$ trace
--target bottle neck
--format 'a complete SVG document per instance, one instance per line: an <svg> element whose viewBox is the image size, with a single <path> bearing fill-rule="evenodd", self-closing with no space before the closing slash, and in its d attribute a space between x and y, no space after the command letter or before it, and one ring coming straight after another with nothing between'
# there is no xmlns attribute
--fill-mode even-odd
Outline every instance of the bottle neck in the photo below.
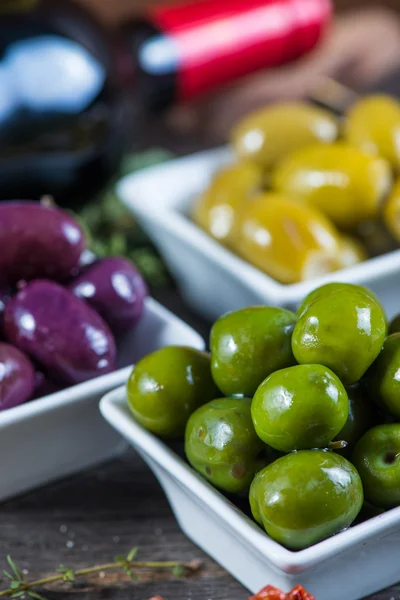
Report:
<svg viewBox="0 0 400 600"><path fill-rule="evenodd" d="M164 34L151 20L144 18L135 22L133 27L127 26L123 38L128 44L129 53L125 57L125 79L133 81L136 93L140 96L142 106L136 108L141 108L148 114L159 113L173 104L178 100L176 92L178 87L179 69L179 63L172 64L168 60L166 55L170 37ZM156 57L157 48L161 50L161 55Z"/></svg>
<svg viewBox="0 0 400 600"><path fill-rule="evenodd" d="M201 0L180 5L167 5L151 7L145 16L146 20L130 34L131 49L135 59L135 68L144 80L145 96L152 108L161 108L171 103L188 101L235 81L257 70L279 66L295 59L312 49L322 37L331 16L331 0Z"/></svg>

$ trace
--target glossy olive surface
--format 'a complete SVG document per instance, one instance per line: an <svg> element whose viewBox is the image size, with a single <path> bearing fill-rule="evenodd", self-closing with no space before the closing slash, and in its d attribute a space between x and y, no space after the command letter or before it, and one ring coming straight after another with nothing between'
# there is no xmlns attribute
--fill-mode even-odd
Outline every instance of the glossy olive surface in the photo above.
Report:
<svg viewBox="0 0 400 600"><path fill-rule="evenodd" d="M394 416L400 419L400 333L393 333L385 339L381 353L368 371L366 378L371 391L373 400L377 402L380 406Z"/></svg>
<svg viewBox="0 0 400 600"><path fill-rule="evenodd" d="M86 246L83 232L76 219L67 212L54 207L45 206L33 201L10 201L0 203L0 284L5 285L14 284L21 280L30 280L40 278L47 278L62 281L73 275L79 264L79 259Z"/></svg>
<svg viewBox="0 0 400 600"><path fill-rule="evenodd" d="M291 347L291 337L296 321L296 314L284 309L271 307L255 306L228 313L216 321L212 328L210 338L210 345L212 357L212 372L215 383L226 396L237 394L252 396L262 381L273 371L289 366L295 363Z"/></svg>
<svg viewBox="0 0 400 600"><path fill-rule="evenodd" d="M299 317L306 312L309 307L317 300L322 297L324 297L342 288L347 285L353 285L351 284L344 284L340 282L332 282L316 288L308 294L307 294L298 308L297 313Z"/></svg>
<svg viewBox="0 0 400 600"><path fill-rule="evenodd" d="M108 324L115 335L127 333L135 326L142 316L144 309L144 300L147 295L147 287L142 276L130 260L120 257L106 257L85 268L82 274L73 281L69 288L77 297L83 299L97 311Z"/></svg>
<svg viewBox="0 0 400 600"><path fill-rule="evenodd" d="M328 219L319 211L284 195L267 191L246 205L240 215L240 226L235 250L245 259L278 281L288 284L311 279L341 268L340 241L338 232Z"/></svg>
<svg viewBox="0 0 400 600"><path fill-rule="evenodd" d="M247 398L223 398L214 400L197 409L190 417L187 424L185 438L185 453L191 465L218 488L231 493L244 493L248 491L255 474L259 469L267 464L267 456L261 454L265 446L261 440L256 435L252 421L250 411L251 400Z"/></svg>
<svg viewBox="0 0 400 600"><path fill-rule="evenodd" d="M368 394L365 386L358 383L350 386L346 389L349 403L349 409L347 421L342 429L333 440L344 441L347 443L347 447L339 452L345 456L349 457L356 444L365 432L376 424L380 422L380 417L377 412L376 408Z"/></svg>
<svg viewBox="0 0 400 600"><path fill-rule="evenodd" d="M384 205L383 212L383 219L386 226L389 231L398 243L400 240L400 178L395 183L386 200Z"/></svg>
<svg viewBox="0 0 400 600"><path fill-rule="evenodd" d="M359 473L362 480L366 500L378 507L389 509L400 505L400 424L392 423L377 426L366 432L357 444L352 455L352 461Z"/></svg>
<svg viewBox="0 0 400 600"><path fill-rule="evenodd" d="M332 113L307 103L295 102L288 102L268 106L252 113L239 122L232 131L231 140L235 153L241 158L249 159L267 169L272 167L290 152L314 142L329 143L335 140L338 134L338 124Z"/></svg>
<svg viewBox="0 0 400 600"><path fill-rule="evenodd" d="M369 289L363 286L347 283L333 282L318 287L308 294L298 308L297 313L300 316L317 300L339 290L344 289L362 292L376 302L381 308L383 313L384 310L377 296Z"/></svg>
<svg viewBox="0 0 400 600"><path fill-rule="evenodd" d="M258 523L263 526L270 537L292 550L301 550L349 527L360 511L363 503L363 491L360 478L356 470L348 460L334 453L317 450L306 450L286 455L266 467L257 474L251 486L249 499L253 516Z"/></svg>
<svg viewBox="0 0 400 600"><path fill-rule="evenodd" d="M194 206L193 215L194 221L213 237L222 243L229 246L233 243L237 235L238 221L238 214L243 204L262 188L262 174L259 168L250 163L241 163L224 168L216 173L211 183L206 190L197 200Z"/></svg>
<svg viewBox="0 0 400 600"><path fill-rule="evenodd" d="M35 383L35 374L33 365L27 356L15 347L5 343L0 343L0 411L15 407L31 399L33 394Z"/></svg>
<svg viewBox="0 0 400 600"><path fill-rule="evenodd" d="M345 124L345 137L352 144L359 147L366 152L381 156L388 160L394 169L399 169L400 165L400 103L395 97L383 95L367 95L361 98L352 105L347 112Z"/></svg>
<svg viewBox="0 0 400 600"><path fill-rule="evenodd" d="M4 317L4 327L7 340L25 352L54 378L62 382L73 385L110 372L115 369L116 351L115 341L109 328L101 316L83 301L75 297L72 292L53 282L45 280L36 280L27 284L7 304Z"/></svg>
<svg viewBox="0 0 400 600"><path fill-rule="evenodd" d="M341 380L346 385L350 385L356 382L362 377L381 351L387 331L386 318L380 305L371 298L371 296L358 289L341 288L314 301L300 316L294 330L292 338L292 347L295 358L301 364L320 364L329 367Z"/></svg>
<svg viewBox="0 0 400 600"><path fill-rule="evenodd" d="M326 447L343 427L347 421L349 409L348 397L345 388L337 376L329 369L320 365L298 365L274 372L259 386L252 401L251 412L255 429L259 437L267 444L278 451L287 452L298 450Z"/></svg>
<svg viewBox="0 0 400 600"><path fill-rule="evenodd" d="M170 346L160 349L148 355L139 361L133 369L127 384L127 390L129 406L136 420L143 426L157 435L174 438L184 435L185 427L188 419L194 410L213 399L220 396L220 392L214 383L211 373L211 362L209 354L188 347Z"/></svg>
<svg viewBox="0 0 400 600"><path fill-rule="evenodd" d="M383 159L368 155L356 148L343 143L336 143L328 146L315 145L300 150L290 155L279 164L273 176L273 187L281 193L296 197L319 209L337 225L346 229L353 229L363 220L377 218L382 201L390 189L392 178L389 164Z"/></svg>

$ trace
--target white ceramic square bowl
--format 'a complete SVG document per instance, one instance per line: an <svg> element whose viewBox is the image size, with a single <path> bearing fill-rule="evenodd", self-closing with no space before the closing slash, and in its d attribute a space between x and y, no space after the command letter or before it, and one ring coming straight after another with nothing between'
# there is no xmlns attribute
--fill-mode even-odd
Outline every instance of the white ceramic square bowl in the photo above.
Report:
<svg viewBox="0 0 400 600"><path fill-rule="evenodd" d="M281 284L226 249L205 233L188 218L189 210L194 198L206 187L216 169L232 160L229 149L223 148L204 152L145 169L124 178L119 182L117 189L120 198L135 215L165 258L180 287L183 296L194 309L205 317L213 320L227 311L258 303L277 305L292 309L297 306L309 291L329 281L339 281L355 283L368 286L378 294L383 303L390 318L400 311L400 250L383 255L347 269L310 281L288 285Z"/></svg>
<svg viewBox="0 0 400 600"><path fill-rule="evenodd" d="M103 395L126 382L131 370L131 365L150 352L165 345L188 345L202 350L205 346L203 339L196 332L151 298L146 298L144 316L136 328L118 343L118 356L119 370L0 413L0 501L7 498L73 473L110 458L124 450L127 445L121 438L102 418L98 409L98 403Z"/></svg>
<svg viewBox="0 0 400 600"><path fill-rule="evenodd" d="M153 471L164 490L182 530L199 546L216 560L237 579L254 593L269 583L289 592L296 584L301 584L319 600L358 600L397 582L400 576L400 507L355 526L331 538L299 552L289 551L268 537L253 521L208 483L164 443L135 422L127 406L125 386L105 395L100 404L100 410L107 421L136 449Z"/></svg>

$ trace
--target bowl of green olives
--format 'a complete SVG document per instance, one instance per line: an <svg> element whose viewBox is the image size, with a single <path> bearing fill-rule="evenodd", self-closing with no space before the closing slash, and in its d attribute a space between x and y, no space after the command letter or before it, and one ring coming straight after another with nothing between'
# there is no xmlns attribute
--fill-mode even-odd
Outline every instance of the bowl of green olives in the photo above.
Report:
<svg viewBox="0 0 400 600"><path fill-rule="evenodd" d="M147 295L145 282L133 263L122 257L115 256L98 259L87 250L84 232L73 215L51 204L25 201L8 201L0 204L0 452L4 459L0 463L0 500L4 499L105 460L122 450L121 440L99 415L98 404L103 394L125 382L134 363L148 353L165 344L186 343L198 348L205 347L202 338ZM29 469L27 469L27 450L29 454Z"/></svg>
<svg viewBox="0 0 400 600"><path fill-rule="evenodd" d="M104 396L99 407L104 417L143 457L157 477L184 532L253 592L267 583L288 591L296 584L301 584L319 600L358 600L398 581L400 510L400 318L389 321L379 298L369 289L355 284L332 282L308 293L295 312L283 308L261 305L231 311L220 317L211 328L208 352L177 346L160 349L139 360L130 375L127 385Z"/></svg>
<svg viewBox="0 0 400 600"><path fill-rule="evenodd" d="M286 102L270 105L246 117L233 128L229 146L172 161L126 177L119 183L118 192L123 202L135 214L165 258L186 299L196 311L213 320L225 312L257 303L280 305L293 310L308 292L332 280L366 285L378 293L389 316L395 314L400 287L400 254L400 159L396 134L400 125L400 102L392 97L379 95L359 98L340 119L329 111L305 102Z"/></svg>

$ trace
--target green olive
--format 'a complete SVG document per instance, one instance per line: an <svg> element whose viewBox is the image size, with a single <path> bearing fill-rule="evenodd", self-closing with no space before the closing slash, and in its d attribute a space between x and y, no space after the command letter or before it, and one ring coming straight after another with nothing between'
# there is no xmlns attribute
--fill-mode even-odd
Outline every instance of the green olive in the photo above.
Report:
<svg viewBox="0 0 400 600"><path fill-rule="evenodd" d="M220 489L232 493L247 493L256 472L268 463L267 455L262 453L265 447L262 441L256 435L251 418L250 407L252 401L248 398L224 398L214 400L204 405L195 411L188 420L185 437L185 453L191 465L207 479Z"/></svg>
<svg viewBox="0 0 400 600"><path fill-rule="evenodd" d="M293 332L292 341L292 347L295 358L301 364L320 364L330 368L341 380L346 386L357 382L364 374L378 356L382 348L387 329L386 318L380 304L375 301L371 295L358 288L343 287L317 298L300 316Z"/></svg>
<svg viewBox="0 0 400 600"><path fill-rule="evenodd" d="M254 426L259 437L267 444L278 451L287 452L298 450L326 447L341 430L347 421L349 410L349 403L346 391L339 379L330 369L320 365L298 365L274 372L260 385L254 396L251 409Z"/></svg>
<svg viewBox="0 0 400 600"><path fill-rule="evenodd" d="M295 364L291 348L291 337L296 320L296 316L290 311L280 308L257 306L243 309L229 313L217 320L211 329L210 343L212 358L212 372L215 383L226 396L238 394L252 396L261 382L271 373L276 370Z"/></svg>
<svg viewBox="0 0 400 600"><path fill-rule="evenodd" d="M298 316L300 316L317 300L341 289L359 291L370 297L373 300L381 307L382 313L384 310L378 298L371 290L363 286L353 284L337 282L332 282L316 288L306 296L300 305L297 311Z"/></svg>
<svg viewBox="0 0 400 600"><path fill-rule="evenodd" d="M400 416L400 333L393 333L386 338L381 352L368 371L366 379L374 401L382 408L398 419Z"/></svg>
<svg viewBox="0 0 400 600"><path fill-rule="evenodd" d="M352 455L352 461L359 473L363 484L366 500L375 506L388 509L393 508L400 505L400 423L391 423L377 426L366 432L357 444Z"/></svg>
<svg viewBox="0 0 400 600"><path fill-rule="evenodd" d="M292 550L301 550L341 531L350 526L360 511L363 503L363 490L361 480L354 466L343 457L335 453L316 450L303 450L282 457L258 472L251 486L249 496L252 513L256 521L263 526L270 537Z"/></svg>
<svg viewBox="0 0 400 600"><path fill-rule="evenodd" d="M128 402L132 413L137 421L143 426L157 435L172 438L183 436L188 417L201 405L221 395L212 378L210 356L206 353L187 347L169 346L158 350L140 360L133 369L127 385Z"/></svg>

